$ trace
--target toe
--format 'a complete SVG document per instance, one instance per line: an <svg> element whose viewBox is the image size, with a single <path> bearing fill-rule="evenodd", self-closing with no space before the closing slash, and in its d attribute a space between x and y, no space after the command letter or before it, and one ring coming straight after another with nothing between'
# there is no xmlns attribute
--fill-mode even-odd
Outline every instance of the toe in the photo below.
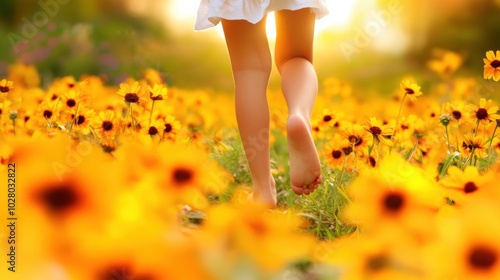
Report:
<svg viewBox="0 0 500 280"><path fill-rule="evenodd" d="M309 188L304 188L304 191L303 191L305 195L309 195L311 192Z"/></svg>
<svg viewBox="0 0 500 280"><path fill-rule="evenodd" d="M298 187L294 185L292 185L292 188L293 192L297 194L298 195L304 194L303 193L303 189L302 187Z"/></svg>

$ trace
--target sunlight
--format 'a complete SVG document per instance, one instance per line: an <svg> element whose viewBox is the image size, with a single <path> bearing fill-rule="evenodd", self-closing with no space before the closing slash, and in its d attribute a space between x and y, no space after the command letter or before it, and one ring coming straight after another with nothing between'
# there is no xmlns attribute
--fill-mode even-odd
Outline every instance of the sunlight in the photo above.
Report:
<svg viewBox="0 0 500 280"><path fill-rule="evenodd" d="M173 20L178 23L185 24L189 23L193 25L196 17L199 1L174 0L170 0L172 1L167 1L167 6L166 8L168 12L168 16Z"/></svg>
<svg viewBox="0 0 500 280"><path fill-rule="evenodd" d="M348 24L354 13L355 3L356 5L357 0L344 0L342 1L328 1L327 4L329 11L329 15L322 19L316 22L316 32L320 33L325 30L331 28L347 28Z"/></svg>
<svg viewBox="0 0 500 280"><path fill-rule="evenodd" d="M341 1L328 1L327 5L330 12L327 16L316 22L316 35L328 29L334 28L341 29L347 28L349 22L353 15L355 6L358 0L345 0ZM189 24L192 26L195 20L198 6L198 1L172 0L167 3L166 8L168 12L169 22L179 23L185 25ZM276 33L274 18L274 13L269 13L266 29L270 40L274 40ZM216 32L223 38L222 30L219 26Z"/></svg>

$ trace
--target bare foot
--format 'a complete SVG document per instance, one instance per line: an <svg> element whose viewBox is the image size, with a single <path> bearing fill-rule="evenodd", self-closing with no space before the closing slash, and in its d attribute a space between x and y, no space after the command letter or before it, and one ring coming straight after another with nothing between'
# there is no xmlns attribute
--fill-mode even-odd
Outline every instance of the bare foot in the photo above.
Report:
<svg viewBox="0 0 500 280"><path fill-rule="evenodd" d="M290 179L293 191L298 195L305 194L307 195L311 193L322 183L320 162L318 156L313 140L308 119L303 117L300 115L290 115L288 119L287 126L288 143L290 159Z"/></svg>
<svg viewBox="0 0 500 280"><path fill-rule="evenodd" d="M269 183L267 186L258 186L254 184L253 191L248 198L253 200L256 202L262 203L266 205L271 208L275 208L277 204L277 193L275 185L275 181L273 177L271 175Z"/></svg>

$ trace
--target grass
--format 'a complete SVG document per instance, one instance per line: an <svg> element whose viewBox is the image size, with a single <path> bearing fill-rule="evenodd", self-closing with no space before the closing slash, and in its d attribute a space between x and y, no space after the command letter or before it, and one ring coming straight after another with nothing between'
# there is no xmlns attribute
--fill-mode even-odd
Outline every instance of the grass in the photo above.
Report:
<svg viewBox="0 0 500 280"><path fill-rule="evenodd" d="M342 219L341 210L350 202L346 194L346 188L354 178L354 174L331 168L322 162L322 174L324 181L318 189L308 196L298 196L292 191L290 182L287 143L286 136L278 129L273 129L271 132L275 140L270 147L271 161L271 168L274 172L274 176L278 197L278 209L292 209L298 212L298 215L306 219L307 223L305 230L313 234L320 240L331 240L351 233L356 230L355 226L345 223ZM223 167L229 171L235 179L226 192L215 200L220 203L229 202L235 191L242 186L251 186L251 176L241 142L238 136L223 140L229 148L224 150L216 149L214 144L210 145L212 157Z"/></svg>

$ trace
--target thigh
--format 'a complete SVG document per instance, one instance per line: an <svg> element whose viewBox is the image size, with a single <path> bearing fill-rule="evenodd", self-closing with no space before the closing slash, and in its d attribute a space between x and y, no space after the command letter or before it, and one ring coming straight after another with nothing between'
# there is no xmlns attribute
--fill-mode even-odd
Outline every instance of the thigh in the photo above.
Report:
<svg viewBox="0 0 500 280"><path fill-rule="evenodd" d="M294 11L286 10L282 10L275 12L277 36L276 37L275 61L278 71L283 63L291 58L300 57L307 59L312 63L313 57L313 45L315 21L315 15L309 8Z"/></svg>
<svg viewBox="0 0 500 280"><path fill-rule="evenodd" d="M266 18L256 24L253 24L244 20L222 20L222 24L227 47L230 56L233 72L244 70L271 71L271 56L266 31Z"/></svg>

